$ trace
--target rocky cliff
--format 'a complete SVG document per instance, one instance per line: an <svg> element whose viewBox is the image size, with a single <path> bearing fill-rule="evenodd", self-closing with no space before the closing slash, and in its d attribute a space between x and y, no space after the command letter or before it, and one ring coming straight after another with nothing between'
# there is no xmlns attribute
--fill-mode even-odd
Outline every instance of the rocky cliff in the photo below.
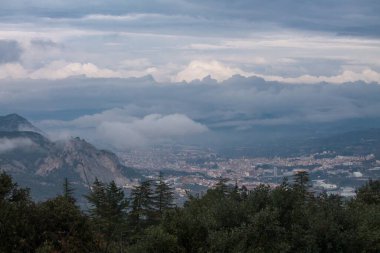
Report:
<svg viewBox="0 0 380 253"><path fill-rule="evenodd" d="M37 199L42 199L56 195L61 191L61 186L65 177L71 181L74 186L81 194L88 190L88 186L97 178L102 181L107 182L113 180L120 186L127 186L134 180L140 178L140 175L132 168L125 167L114 153L104 150L100 150L84 140L79 138L74 138L64 141L53 142L43 135L42 132L25 119L18 115L14 114L0 117L0 169L5 171L13 176L20 184L31 188Z"/></svg>

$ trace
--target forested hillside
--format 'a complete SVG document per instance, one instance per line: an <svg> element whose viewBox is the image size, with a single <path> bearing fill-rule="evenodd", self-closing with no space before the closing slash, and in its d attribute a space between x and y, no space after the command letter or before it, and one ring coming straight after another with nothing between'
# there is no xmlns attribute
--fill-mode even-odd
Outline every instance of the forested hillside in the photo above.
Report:
<svg viewBox="0 0 380 253"><path fill-rule="evenodd" d="M174 206L173 191L161 176L155 180L146 181L135 187L129 196L125 196L124 191L113 182L106 184L96 180L86 197L88 201L88 210L84 211L77 206L73 194L74 190L67 179L63 182L62 195L44 202L33 202L27 189L20 188L6 173L0 174L0 252L186 252L190 253L197 252L380 252L380 181L370 181L357 191L357 197L349 200L334 195L314 194L309 187L308 175L302 172L294 176L291 183L286 180L279 186L273 189L266 185L261 185L249 192L245 187L230 187L223 178L211 189L201 196L190 196L182 208Z"/></svg>

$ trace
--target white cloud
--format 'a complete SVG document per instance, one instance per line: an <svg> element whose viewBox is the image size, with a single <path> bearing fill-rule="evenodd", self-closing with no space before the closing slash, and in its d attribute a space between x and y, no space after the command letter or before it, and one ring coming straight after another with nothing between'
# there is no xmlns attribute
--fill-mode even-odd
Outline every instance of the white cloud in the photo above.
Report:
<svg viewBox="0 0 380 253"><path fill-rule="evenodd" d="M91 63L69 63L62 61L55 61L46 66L29 74L30 79L53 79L51 80L60 79L64 79L72 76L76 76L83 75L90 78L102 78L121 77L120 73L109 69L100 68L95 65Z"/></svg>
<svg viewBox="0 0 380 253"><path fill-rule="evenodd" d="M38 122L39 126L43 128L50 128L65 127L69 128L73 127L80 128L94 128L102 123L111 121L114 122L122 122L120 123L131 122L137 118L129 116L127 108L114 108L109 110L98 113L90 115L85 115L70 121L46 120Z"/></svg>
<svg viewBox="0 0 380 253"><path fill-rule="evenodd" d="M26 138L12 138L14 139L6 138L0 138L0 153L8 152L9 151L19 148L23 148L31 146L33 143L30 139Z"/></svg>
<svg viewBox="0 0 380 253"><path fill-rule="evenodd" d="M83 8L72 9L68 15L37 15L8 14L0 24L0 38L8 40L16 40L23 48L21 60L23 66L12 65L9 71L0 66L0 78L33 78L60 79L77 74L92 77L140 77L148 74L152 75L158 80L191 80L195 78L202 78L209 74L219 80L224 80L235 74L247 75L245 73L266 75L266 79L281 77L299 76L298 80L317 80L315 75L327 76L334 75L346 65L356 66L380 72L380 65L378 60L380 40L374 36L359 37L339 34L328 29L321 31L293 28L271 22L252 22L251 18L240 18L236 19L226 18L225 13L210 18L208 9L204 6L184 1L164 1L169 7L150 10L146 5L133 2L127 12L117 8L112 8L112 3L107 3L107 8L95 11L101 4L84 12L80 12ZM278 59L302 59L312 62L311 67L305 67L302 62L282 62ZM333 66L312 61L317 58L327 58L336 60ZM178 67L199 59L210 59L206 61L194 61L181 72ZM173 71L166 72L168 63L173 63L177 68ZM173 11L172 7L186 4L186 8L181 7L179 11ZM211 60L216 58L223 67ZM318 65L316 71L312 70L312 65ZM369 30L358 29L359 33ZM366 74L364 78L374 79ZM57 61L66 63L56 65ZM246 16L245 10L240 10Z"/></svg>
<svg viewBox="0 0 380 253"><path fill-rule="evenodd" d="M190 48L188 49L203 50L218 50L225 49L229 49L231 48L225 45L213 44L199 43L195 43L193 44L192 44L187 47L185 47L185 49Z"/></svg>
<svg viewBox="0 0 380 253"><path fill-rule="evenodd" d="M38 38L43 38L61 42L67 39L80 38L84 38L90 36L104 36L109 35L115 33L104 31L88 30L72 28L64 28L57 26L53 26L51 25L54 20L47 18L46 21L47 21L46 25L38 24L22 23L12 24L10 28L8 24L0 24L0 37L5 39L16 40L23 43L28 43L32 40Z"/></svg>
<svg viewBox="0 0 380 253"><path fill-rule="evenodd" d="M154 13L132 13L134 14L124 15L111 15L95 14L87 15L81 18L80 19L84 21L114 21L112 22L119 21L134 21L146 19L149 20L153 19L158 20L156 19L165 20L179 20L185 18L189 19L190 17L189 16L171 15L166 15ZM72 19L70 20L74 20L76 19ZM65 19L68 20L70 19Z"/></svg>
<svg viewBox="0 0 380 253"><path fill-rule="evenodd" d="M152 67L153 64L151 63L149 59L145 58L137 58L135 59L126 59L121 62L120 65L122 68L133 69L143 69L148 67Z"/></svg>
<svg viewBox="0 0 380 253"><path fill-rule="evenodd" d="M295 48L299 50L321 49L325 50L329 50L366 49L376 49L377 51L380 41L377 39L366 39L360 38L360 39L348 37L334 37L328 34L322 35L316 35L308 33L294 32L285 31L278 34L267 34L255 38L227 40L222 42L220 46L226 49L236 48L237 49L242 49L286 48Z"/></svg>
<svg viewBox="0 0 380 253"><path fill-rule="evenodd" d="M81 18L81 20L87 20L106 21L126 21L137 20L141 18L143 18L147 15L140 14L128 15L107 15L95 14L91 14L93 15L88 15Z"/></svg>
<svg viewBox="0 0 380 253"><path fill-rule="evenodd" d="M199 123L194 121L184 114L170 114L166 115L156 114L150 114L143 117L133 117L129 115L128 109L122 108L115 108L96 114L90 115L86 115L71 121L42 121L38 123L39 127L45 129L53 139L62 139L77 135L116 149L121 149L129 147L149 145L186 136L202 133L208 131L207 127Z"/></svg>
<svg viewBox="0 0 380 253"><path fill-rule="evenodd" d="M200 61L196 60L191 62L186 68L178 73L173 79L176 81L185 81L189 82L198 79L202 79L207 76L210 76L220 82L230 78L234 75L238 74L245 77L252 76L260 77L267 81L276 81L285 83L304 84L310 84L324 82L339 84L348 82L363 81L369 83L373 82L380 83L380 73L370 69L364 69L360 71L346 70L342 71L340 74L333 76L322 76L304 75L296 77L286 77L261 74L253 72L247 72L237 68L230 67L220 62L214 60L212 61Z"/></svg>
<svg viewBox="0 0 380 253"><path fill-rule="evenodd" d="M95 65L91 63L70 63L63 61L55 61L39 69L35 70L29 70L25 68L20 64L8 64L0 65L0 79L45 79L52 80L63 79L74 76L78 76L82 75L89 78L104 78L119 77L123 77L123 74L119 73L116 71L108 69L100 68Z"/></svg>
<svg viewBox="0 0 380 253"><path fill-rule="evenodd" d="M263 78L268 81L277 81L286 83L309 84L315 83L326 82L335 84L339 84L347 82L363 81L369 83L373 82L380 83L380 73L377 72L371 69L365 69L360 72L356 72L348 70L343 71L341 74L333 76L318 76L304 75L297 77L293 78L289 78L277 76L268 76L264 75L256 74L255 75Z"/></svg>
<svg viewBox="0 0 380 253"><path fill-rule="evenodd" d="M92 63L67 62L65 61L54 61L36 70L27 69L19 63L15 64L8 64L0 65L0 79L35 79L58 80L76 76L83 76L89 78L117 78L140 77L156 74L159 71L154 67L147 67L142 65L134 67L138 69L119 69L115 70L107 68L102 68ZM132 66L133 61L128 62L123 62L120 67L126 67L125 64Z"/></svg>
<svg viewBox="0 0 380 253"><path fill-rule="evenodd" d="M115 121L111 122L103 122L97 129L97 133L103 140L109 143L118 149L137 146L145 146L143 145L158 143L166 140L184 136L202 133L208 131L207 127L190 119L190 118L182 114L174 114L168 115L152 114L140 119L136 119L130 122L119 122Z"/></svg>
<svg viewBox="0 0 380 253"><path fill-rule="evenodd" d="M21 64L17 63L7 63L9 64L0 65L0 79L23 79L27 77L28 75L27 69L26 71Z"/></svg>
<svg viewBox="0 0 380 253"><path fill-rule="evenodd" d="M228 79L237 74L245 77L252 76L260 77L268 81L276 81L285 83L304 84L310 84L324 82L335 84L339 84L348 82L363 81L369 83L373 82L380 83L380 73L372 69L368 68L347 69L342 71L339 75L325 76L303 75L296 77L287 77L249 72L243 70L239 68L228 66L216 60L207 61L197 60L192 61L181 71L175 73L176 65L168 64L161 68L153 67L146 58L127 60L121 62L120 68L116 70L107 68L102 68L92 63L85 63L58 61L54 61L36 70L28 70L19 63L11 63L0 65L0 79L40 79L55 80L64 79L75 76L84 76L88 78L117 78L140 77L148 75L153 75L157 80L177 82L185 81L190 82L197 79L201 80L207 76L210 76L220 82Z"/></svg>
<svg viewBox="0 0 380 253"><path fill-rule="evenodd" d="M139 132L143 133L143 135L151 138L164 137L162 138L169 137L184 136L184 135L200 133L208 130L206 127L199 123L195 122L185 115L181 114L162 115L158 114L152 114L146 116L142 119L137 120L133 121L131 126Z"/></svg>
<svg viewBox="0 0 380 253"><path fill-rule="evenodd" d="M195 60L190 62L190 64L183 70L178 73L174 79L174 80L179 82L181 81L185 81L189 82L196 79L200 80L207 76L210 76L215 79L219 81L223 81L237 74L247 76L247 73L238 68L229 67L225 65L220 62L214 60L212 61L205 61Z"/></svg>

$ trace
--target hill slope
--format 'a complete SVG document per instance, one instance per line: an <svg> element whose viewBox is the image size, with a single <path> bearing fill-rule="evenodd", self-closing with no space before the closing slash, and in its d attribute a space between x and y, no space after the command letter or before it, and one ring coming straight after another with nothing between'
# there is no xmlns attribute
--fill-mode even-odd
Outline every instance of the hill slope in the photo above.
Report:
<svg viewBox="0 0 380 253"><path fill-rule="evenodd" d="M18 115L0 117L0 124L2 131L0 131L0 169L5 171L12 175L22 185L32 188L35 198L40 199L54 196L61 191L61 186L64 178L67 177L74 185L77 190L81 194L87 191L89 185L97 178L102 181L107 182L113 180L120 186L126 186L130 184L130 181L141 176L133 169L123 166L117 156L111 152L103 150L99 150L89 143L79 138L73 138L69 140L54 142L43 136L41 133L32 131L20 131L20 126L26 126L31 129L37 129L30 122Z"/></svg>

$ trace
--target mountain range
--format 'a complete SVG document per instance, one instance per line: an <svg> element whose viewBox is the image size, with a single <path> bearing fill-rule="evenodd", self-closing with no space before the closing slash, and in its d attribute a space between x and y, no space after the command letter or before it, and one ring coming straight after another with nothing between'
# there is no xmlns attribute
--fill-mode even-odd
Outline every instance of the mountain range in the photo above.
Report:
<svg viewBox="0 0 380 253"><path fill-rule="evenodd" d="M62 185L64 178L68 178L76 192L79 199L87 191L90 184L97 178L105 183L113 180L120 186L127 187L134 180L141 178L139 173L134 169L124 166L117 156L112 152L105 150L100 150L91 144L78 137L60 141L52 141L40 130L27 120L16 114L5 115L0 117L0 169L8 173L22 186L29 187L35 199L40 200L53 197L62 191Z"/></svg>

